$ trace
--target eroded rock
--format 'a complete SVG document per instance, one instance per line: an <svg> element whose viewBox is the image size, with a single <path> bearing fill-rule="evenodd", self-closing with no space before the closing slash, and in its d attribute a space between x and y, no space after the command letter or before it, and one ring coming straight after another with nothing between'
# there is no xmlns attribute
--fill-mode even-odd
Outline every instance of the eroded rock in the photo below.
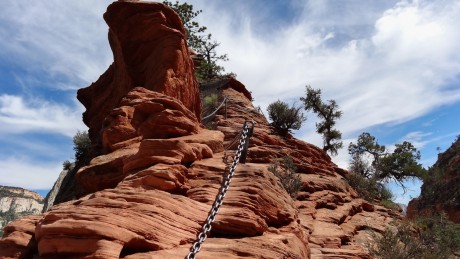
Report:
<svg viewBox="0 0 460 259"><path fill-rule="evenodd" d="M54 206L42 216L17 221L7 227L7 235L0 242L0 248L8 246L8 250L0 250L0 257L18 258L24 255L34 254L44 258L184 258L206 218L226 173L227 166L224 162L237 146L229 146L237 137L245 120L255 121L254 133L250 140L249 151L246 164L239 164L211 231L198 256L204 258L369 258L363 240L365 230L382 231L394 217L387 209L364 202L342 177L347 172L337 167L323 150L289 135L283 138L274 133L265 117L252 105L250 92L234 78L214 84L217 92L228 97L228 106L211 119L216 130L204 129L200 122L200 103L192 65L184 39L184 31L177 15L161 4L128 1L112 3L104 17L110 27L110 39L115 61L96 83L79 91L79 98L87 109L83 119L90 129L92 142L100 151L89 164L78 171L77 178L88 194L83 197ZM282 186L279 180L267 168L272 161L287 155L291 156L301 175L302 187L297 197L292 198Z"/></svg>

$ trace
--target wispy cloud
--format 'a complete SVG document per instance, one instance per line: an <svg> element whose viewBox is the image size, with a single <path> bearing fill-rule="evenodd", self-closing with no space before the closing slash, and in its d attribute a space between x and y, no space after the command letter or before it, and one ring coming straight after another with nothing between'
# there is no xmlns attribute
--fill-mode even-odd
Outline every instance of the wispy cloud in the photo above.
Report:
<svg viewBox="0 0 460 259"><path fill-rule="evenodd" d="M1 158L0 161L2 168L0 171L0 185L15 186L31 189L50 189L53 185L62 168L62 162L50 163L42 163L30 160L30 159L18 157L8 157L6 158Z"/></svg>
<svg viewBox="0 0 460 259"><path fill-rule="evenodd" d="M417 131L413 131L415 132L410 132L401 138L401 141L407 141L412 143L413 144L415 148L420 149L424 147L427 143L434 141L433 139L428 139L426 138L433 135L433 133L431 132L427 132Z"/></svg>
<svg viewBox="0 0 460 259"><path fill-rule="evenodd" d="M457 18L460 14L460 3L456 1L400 1L391 6L380 6L381 9L372 9L371 4L360 5L353 1L347 1L344 14L340 8L334 8L334 3L326 1L308 1L304 6L304 13L292 23L281 28L273 24L274 29L263 35L253 26L251 17L256 17L257 9L237 14L236 18L228 16L223 12L208 6L202 18L217 39L222 42L221 51L228 52L230 59L226 68L236 73L254 94L256 102L264 107L277 98L288 98L304 96L304 85L309 84L324 91L325 99L335 99L344 112L344 117L338 122L338 127L346 136L375 125L387 123L400 123L418 117L441 105L460 101L460 88L451 86L460 70L460 54L457 47L460 43L460 36L457 32L460 22ZM360 22L355 13L366 14L367 9L373 10ZM239 26L235 27L234 19L241 20ZM327 13L320 20L318 15ZM341 22L349 26L340 26ZM267 18L266 23L272 22Z"/></svg>
<svg viewBox="0 0 460 259"><path fill-rule="evenodd" d="M77 129L84 130L85 127L81 120L81 115L82 109L54 103L38 99L25 101L21 96L4 95L0 95L0 123L3 125L0 129L0 134L19 134L31 132L45 132L62 134L71 137L74 135Z"/></svg>
<svg viewBox="0 0 460 259"><path fill-rule="evenodd" d="M47 87L53 87L73 89L80 87L82 83L89 83L96 80L101 73L106 69L112 58L107 39L107 27L101 18L106 6L112 1L91 1L87 0L75 1L59 1L55 0L45 1L22 0L11 2L2 6L0 10L0 57L3 61L15 63L19 65L28 64L22 68L33 74L44 73L62 82L58 86L51 84Z"/></svg>

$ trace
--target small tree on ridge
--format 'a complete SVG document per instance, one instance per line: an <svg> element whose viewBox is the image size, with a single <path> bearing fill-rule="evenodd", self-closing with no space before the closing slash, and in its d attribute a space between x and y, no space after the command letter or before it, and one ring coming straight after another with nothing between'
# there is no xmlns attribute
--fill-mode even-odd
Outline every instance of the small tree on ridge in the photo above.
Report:
<svg viewBox="0 0 460 259"><path fill-rule="evenodd" d="M368 179L374 179L380 182L388 181L392 179L399 183L404 188L403 181L409 178L416 177L421 178L426 174L426 170L417 162L421 157L420 153L410 142L406 141L400 144L396 144L393 152L389 152L383 145L378 144L374 136L369 133L365 132L359 136L356 144L350 143L348 151L352 158L350 169L354 173L359 174ZM366 155L371 157L371 166L362 165L365 161L365 157ZM363 168L367 168L364 170L358 170Z"/></svg>
<svg viewBox="0 0 460 259"><path fill-rule="evenodd" d="M185 2L181 4L177 1L173 4L172 2L166 0L162 3L170 7L180 16L186 32L187 44L203 58L198 68L195 72L199 81L208 81L213 78L222 75L224 68L216 63L219 61L228 61L227 54L221 55L217 54L216 49L220 44L220 43L212 39L212 34L206 34L207 27L201 25L194 20L203 10L194 11L193 6Z"/></svg>
<svg viewBox="0 0 460 259"><path fill-rule="evenodd" d="M300 129L301 125L306 119L301 111L301 107L290 106L286 103L279 100L270 104L267 108L269 118L272 122L271 124L275 129L281 136L286 136L292 129L296 130Z"/></svg>
<svg viewBox="0 0 460 259"><path fill-rule="evenodd" d="M306 85L306 97L299 99L304 102L305 110L314 112L322 120L316 124L317 132L322 135L323 139L323 150L326 152L330 152L331 155L337 155L339 149L343 147L343 143L344 142L340 141L342 136L341 132L333 128L336 124L336 120L342 116L342 111L340 111L338 106L335 100L329 100L327 104L321 100L321 89L314 89L310 86Z"/></svg>

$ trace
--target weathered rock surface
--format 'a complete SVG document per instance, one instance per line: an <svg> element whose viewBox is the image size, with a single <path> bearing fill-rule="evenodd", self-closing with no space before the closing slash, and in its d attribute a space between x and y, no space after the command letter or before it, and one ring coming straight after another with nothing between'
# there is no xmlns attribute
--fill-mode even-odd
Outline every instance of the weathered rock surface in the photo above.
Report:
<svg viewBox="0 0 460 259"><path fill-rule="evenodd" d="M5 212L9 210L12 206L15 212L36 211L35 213L41 212L43 207L43 198L40 200L33 199L29 198L19 197L0 197L0 212Z"/></svg>
<svg viewBox="0 0 460 259"><path fill-rule="evenodd" d="M446 151L438 155L438 159L434 165L430 168L429 174L434 176L430 179L425 180L421 188L421 192L420 197L414 199L409 202L407 210L407 218L414 218L418 216L429 216L437 213L444 212L448 215L449 219L456 223L460 223L460 146L460 136Z"/></svg>
<svg viewBox="0 0 460 259"><path fill-rule="evenodd" d="M191 78L174 85L160 74L170 74L182 61L189 65L179 65L183 69L191 64L182 44L184 40L183 31L176 15L163 5L128 1L113 3L105 17L111 27L110 38L115 58L114 65L94 84L79 93L86 107L85 121L100 149L100 154L77 172L77 179L89 195L54 206L40 217L29 218L14 222L7 227L4 239L0 240L0 257L17 258L23 255L37 254L41 258L184 258L206 218L224 177L226 165L222 162L236 147L226 149L238 135L245 120L252 120L257 124L250 142L247 163L239 165L212 229L198 256L198 258L370 258L363 243L369 242L368 229L382 231L389 222L397 216L388 209L363 201L343 178L346 171L337 167L320 148L289 136L282 138L273 133L265 117L252 106L250 94L242 84L234 79L223 82L217 91L229 98L226 114L222 108L212 120L217 130L207 130L199 122L199 102L194 94L198 92L191 68L183 72L182 78ZM289 154L299 169L303 184L300 194L294 199L284 190L279 180L267 169L270 162ZM181 56L174 62L165 62L162 57Z"/></svg>
<svg viewBox="0 0 460 259"><path fill-rule="evenodd" d="M98 80L88 87L78 91L77 97L87 109L83 116L84 121L90 128L90 137L93 143L99 144L99 132L106 115L119 105L120 100L133 88L139 86L176 98L192 113L199 119L201 108L199 94L193 72L193 62L190 57L184 36L185 32L179 17L173 10L159 3L137 2L114 2L108 8L104 18L109 26L109 40L114 56L114 62Z"/></svg>
<svg viewBox="0 0 460 259"><path fill-rule="evenodd" d="M16 213L21 213L36 214L42 211L43 205L43 198L37 193L18 187L14 187L0 186L0 213L4 213L12 209ZM0 228L3 228L2 221L2 214L0 214Z"/></svg>
<svg viewBox="0 0 460 259"><path fill-rule="evenodd" d="M0 240L0 258L32 258L37 252L37 244L34 238L34 234L37 222L43 217L32 214L31 216L27 216L11 223L4 228L4 238Z"/></svg>
<svg viewBox="0 0 460 259"><path fill-rule="evenodd" d="M75 178L79 167L73 163L69 169L63 169L56 180L52 188L49 192L45 198L42 212L48 211L53 205L72 200L76 199L83 196L85 192L82 187L79 183Z"/></svg>

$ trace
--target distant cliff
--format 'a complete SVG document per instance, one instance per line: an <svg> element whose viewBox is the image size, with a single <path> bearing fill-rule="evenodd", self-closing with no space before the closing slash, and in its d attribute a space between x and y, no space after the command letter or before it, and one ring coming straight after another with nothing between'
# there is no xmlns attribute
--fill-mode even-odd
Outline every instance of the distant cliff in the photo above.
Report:
<svg viewBox="0 0 460 259"><path fill-rule="evenodd" d="M412 200L409 204L407 210L407 217L412 218L422 215L430 215L444 211L453 222L460 223L460 140L460 136L458 136L455 142L444 152L438 155L438 161L430 168L429 173L424 180L421 190L421 195L417 198Z"/></svg>
<svg viewBox="0 0 460 259"><path fill-rule="evenodd" d="M27 215L36 214L40 213L43 207L43 197L36 193L19 187L14 187L0 186L0 236L3 234L2 230L4 226L9 222L17 218Z"/></svg>

